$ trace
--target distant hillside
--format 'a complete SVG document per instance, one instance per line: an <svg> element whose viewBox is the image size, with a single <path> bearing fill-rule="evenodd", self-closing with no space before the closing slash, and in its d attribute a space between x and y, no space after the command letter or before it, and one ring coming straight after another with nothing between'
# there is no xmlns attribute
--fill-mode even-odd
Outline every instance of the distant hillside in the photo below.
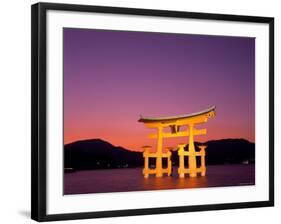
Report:
<svg viewBox="0 0 281 224"><path fill-rule="evenodd" d="M141 153L130 151L121 147L117 147L107 142L100 139L93 139L87 140L79 141L65 145L64 148L64 168L70 167L76 169L93 169L110 168L133 167L141 166L143 163L143 158Z"/></svg>
<svg viewBox="0 0 281 224"><path fill-rule="evenodd" d="M224 139L220 140L215 140L209 141L205 143L208 147L206 149L206 163L209 164L214 164L235 163L241 163L247 161L250 163L254 163L255 161L255 144L248 141L244 139Z"/></svg>
<svg viewBox="0 0 281 224"><path fill-rule="evenodd" d="M64 146L64 168L73 168L74 170L115 168L138 167L143 166L143 158L142 153L131 151L121 147L117 147L107 142L100 139L91 139L71 143ZM243 139L223 139L221 140L214 140L203 143L195 143L196 149L198 144L202 144L207 145L206 152L206 164L225 164L229 163L233 164L246 162L251 163L255 163L255 144ZM172 157L173 164L178 166L178 157L177 152L173 152Z"/></svg>

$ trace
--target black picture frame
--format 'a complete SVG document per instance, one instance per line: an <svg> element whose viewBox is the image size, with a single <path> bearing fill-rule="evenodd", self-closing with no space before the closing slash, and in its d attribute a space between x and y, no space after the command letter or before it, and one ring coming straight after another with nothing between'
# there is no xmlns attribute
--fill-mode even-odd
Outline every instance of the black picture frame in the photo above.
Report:
<svg viewBox="0 0 281 224"><path fill-rule="evenodd" d="M32 121L32 153L31 157L32 161L31 168L31 218L38 221L47 221L94 218L153 214L185 212L245 208L274 206L274 18L266 17L231 15L174 11L154 10L148 9L126 8L65 4L43 3L32 4L31 23L32 28L31 35L32 46L31 55L32 99L31 111ZM212 204L205 205L187 206L168 207L107 211L59 214L54 214L50 215L46 213L46 190L46 130L47 125L46 102L46 71L47 67L46 62L46 14L48 10L58 10L82 12L94 12L129 15L154 16L201 19L210 20L263 23L269 25L269 73L269 144L269 200L263 201L236 203Z"/></svg>

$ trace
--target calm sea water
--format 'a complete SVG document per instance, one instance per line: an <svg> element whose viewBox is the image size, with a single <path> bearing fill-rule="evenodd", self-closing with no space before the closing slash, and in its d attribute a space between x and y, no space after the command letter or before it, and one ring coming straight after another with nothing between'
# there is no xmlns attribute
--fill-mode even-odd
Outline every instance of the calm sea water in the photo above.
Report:
<svg viewBox="0 0 281 224"><path fill-rule="evenodd" d="M151 175L148 179L144 179L142 173L142 168L130 168L116 169L96 170L78 171L71 173L64 173L64 194L77 194L94 193L117 192L139 191L150 190L176 189L187 188L194 188L215 187L230 186L253 185L255 184L255 165L253 164L242 165L213 165L207 166L207 173L205 177L201 177L191 178L187 177L182 179L178 178L177 167L174 167L172 177L165 176L161 178L156 178Z"/></svg>

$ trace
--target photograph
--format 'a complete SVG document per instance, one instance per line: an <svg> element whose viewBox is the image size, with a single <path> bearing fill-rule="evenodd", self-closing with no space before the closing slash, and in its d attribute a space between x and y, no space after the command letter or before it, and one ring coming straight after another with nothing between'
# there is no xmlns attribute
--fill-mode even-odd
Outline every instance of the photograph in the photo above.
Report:
<svg viewBox="0 0 281 224"><path fill-rule="evenodd" d="M68 195L144 191L150 191L222 187L255 186L255 61L256 37L214 35L116 30L64 27L63 32L63 157L63 194Z"/></svg>
<svg viewBox="0 0 281 224"><path fill-rule="evenodd" d="M32 49L31 56L31 106L32 117L31 128L31 218L37 221L49 221L160 214L262 207L274 206L274 17L245 14L235 14L173 10L169 7L163 10L158 9L69 4L37 3L31 7Z"/></svg>

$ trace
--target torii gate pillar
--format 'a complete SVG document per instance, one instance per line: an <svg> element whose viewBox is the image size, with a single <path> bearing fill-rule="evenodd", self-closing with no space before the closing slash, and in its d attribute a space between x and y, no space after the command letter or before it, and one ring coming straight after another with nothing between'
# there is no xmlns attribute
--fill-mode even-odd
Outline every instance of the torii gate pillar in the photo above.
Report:
<svg viewBox="0 0 281 224"><path fill-rule="evenodd" d="M162 133L163 129L162 127L158 127L157 132L157 144L156 161L156 177L161 177L163 176L162 167L163 169L162 164L162 152L163 144Z"/></svg>
<svg viewBox="0 0 281 224"><path fill-rule="evenodd" d="M190 124L189 127L189 149L188 147L189 154L189 158L188 156L189 162L189 173L190 177L196 177L196 171L197 167L196 160L196 155L194 143L194 139L193 124Z"/></svg>

